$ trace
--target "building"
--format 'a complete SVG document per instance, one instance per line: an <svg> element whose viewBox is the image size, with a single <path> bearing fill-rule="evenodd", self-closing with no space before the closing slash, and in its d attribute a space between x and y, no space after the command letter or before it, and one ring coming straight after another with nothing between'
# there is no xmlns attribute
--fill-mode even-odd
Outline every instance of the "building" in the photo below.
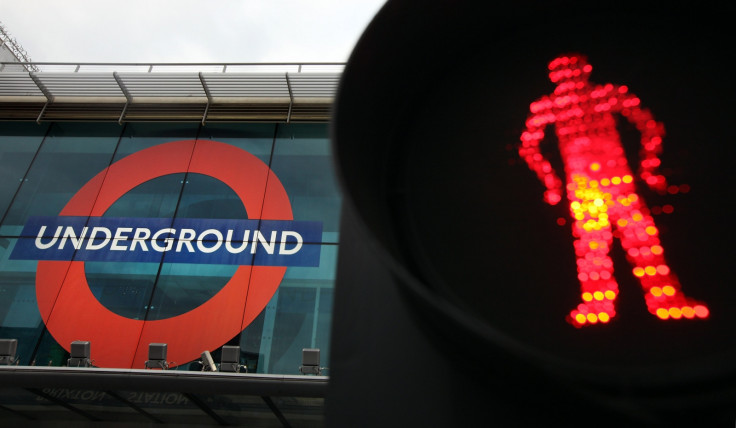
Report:
<svg viewBox="0 0 736 428"><path fill-rule="evenodd" d="M211 424L255 424L259 426L319 426L322 422L323 399L330 359L330 331L341 203L331 159L327 123L342 64L192 64L178 67L159 64L41 64L35 72L5 67L0 79L0 339L17 339L12 365L2 367L0 418L78 423L103 421ZM240 373L206 373L206 350L220 366L222 345L239 347ZM302 375L304 349L319 349L316 376ZM70 354L73 341L88 342L81 360ZM163 355L153 355L150 343L167 344ZM163 372L142 371L158 364L170 366ZM96 368L68 368L90 364Z"/></svg>

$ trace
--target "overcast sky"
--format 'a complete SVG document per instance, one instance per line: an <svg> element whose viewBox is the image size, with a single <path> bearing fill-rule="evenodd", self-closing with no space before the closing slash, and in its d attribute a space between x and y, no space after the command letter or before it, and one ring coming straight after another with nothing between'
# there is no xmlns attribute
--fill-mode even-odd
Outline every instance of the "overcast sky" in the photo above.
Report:
<svg viewBox="0 0 736 428"><path fill-rule="evenodd" d="M357 39L386 0L128 0L120 1L98 0L0 0L0 22L35 62L340 62L346 61Z"/></svg>

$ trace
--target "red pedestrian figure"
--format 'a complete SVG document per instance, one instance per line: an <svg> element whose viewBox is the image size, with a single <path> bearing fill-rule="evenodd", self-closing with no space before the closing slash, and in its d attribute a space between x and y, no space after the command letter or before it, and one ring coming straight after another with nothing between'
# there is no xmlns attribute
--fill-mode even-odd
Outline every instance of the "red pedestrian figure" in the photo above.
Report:
<svg viewBox="0 0 736 428"><path fill-rule="evenodd" d="M548 160L543 157L539 146L544 137L544 130L547 125L554 125L565 170L567 197L569 201L582 302L569 313L568 321L577 327L592 324L609 322L615 315L615 301L619 292L609 251L614 237L613 228L642 287L649 312L663 319L706 318L710 312L706 306L685 296L678 280L665 260L658 230L647 206L636 192L633 175L626 159L613 113L621 114L641 132L642 154L640 177L653 189L662 192L667 188L665 177L656 174L664 131L663 124L654 120L649 110L641 107L639 98L629 92L627 86L593 85L587 80L593 68L581 54L556 57L549 65L549 78L557 85L553 94L541 98L530 105L531 114L526 122L526 128L521 137L520 155L546 187L544 200L553 206L562 200L562 182Z"/></svg>

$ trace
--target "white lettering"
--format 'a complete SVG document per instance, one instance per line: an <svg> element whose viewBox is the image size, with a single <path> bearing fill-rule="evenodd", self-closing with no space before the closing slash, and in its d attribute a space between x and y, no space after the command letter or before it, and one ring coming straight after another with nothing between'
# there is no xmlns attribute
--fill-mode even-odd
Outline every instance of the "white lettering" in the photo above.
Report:
<svg viewBox="0 0 736 428"><path fill-rule="evenodd" d="M147 245L146 245L145 241L150 237L151 233L149 229L145 228L137 228L132 240L131 245L129 249L131 251L135 251L135 247L139 244L143 251L148 251Z"/></svg>
<svg viewBox="0 0 736 428"><path fill-rule="evenodd" d="M166 243L165 247L160 246L157 242L160 236L167 233L173 235L177 230L169 228L165 228L156 232L152 237L151 246L155 251L162 252L168 251L172 249L173 245L174 239L170 236L164 239L165 244Z"/></svg>
<svg viewBox="0 0 736 428"><path fill-rule="evenodd" d="M250 233L249 229L245 231L242 243L238 248L232 247L232 238L233 230L228 230L226 238L225 245L227 251L234 254L238 254L244 251L248 244L248 240Z"/></svg>
<svg viewBox="0 0 736 428"><path fill-rule="evenodd" d="M300 250L303 244L303 240L302 236L298 233L294 231L282 231L280 246L279 250L279 254L284 254L289 255L294 254ZM294 248L286 250L287 236L290 236L296 238L296 244Z"/></svg>
<svg viewBox="0 0 736 428"><path fill-rule="evenodd" d="M42 243L41 237L42 238L46 230L46 226L45 225L40 228L37 238L35 240L35 246L39 249L45 250L51 248L57 241L62 232L63 226L58 226L53 237L50 242L46 244Z"/></svg>
<svg viewBox="0 0 736 428"><path fill-rule="evenodd" d="M72 245L75 249L80 249L83 243L83 239L87 232L88 228L84 227L78 239L77 238L74 230L71 226L67 226L65 230L64 234L59 244L59 250L63 249L67 240L67 239L71 239Z"/></svg>
<svg viewBox="0 0 736 428"><path fill-rule="evenodd" d="M195 239L196 235L196 231L192 229L181 229L179 236L179 241L177 245L176 252L180 252L183 245L187 247L189 252L193 252L195 251L191 243L191 241Z"/></svg>
<svg viewBox="0 0 736 428"><path fill-rule="evenodd" d="M110 240L112 236L111 232L108 228L104 227L94 227L90 235L89 240L85 248L87 250L98 250L103 248L107 245ZM94 241L97 236L98 232L101 232L105 237L102 242L98 244L94 244Z"/></svg>
<svg viewBox="0 0 736 428"><path fill-rule="evenodd" d="M256 249L256 242L260 242L268 254L273 254L276 246L276 239L277 231L271 231L271 239L269 243L260 231L256 230L253 236L254 243L251 249L251 254L254 254Z"/></svg>
<svg viewBox="0 0 736 428"><path fill-rule="evenodd" d="M114 238L111 245L110 250L121 251L127 250L127 247L122 245L117 245L121 241L127 241L129 236L124 236L123 233L128 233L133 231L133 228L117 228Z"/></svg>
<svg viewBox="0 0 736 428"><path fill-rule="evenodd" d="M216 229L208 229L201 233L198 238L197 243L197 248L204 253L211 253L215 251L222 245L223 237L220 231ZM209 248L205 247L204 244L205 239L203 238L207 235L213 235L217 237L217 241L215 241L215 245Z"/></svg>

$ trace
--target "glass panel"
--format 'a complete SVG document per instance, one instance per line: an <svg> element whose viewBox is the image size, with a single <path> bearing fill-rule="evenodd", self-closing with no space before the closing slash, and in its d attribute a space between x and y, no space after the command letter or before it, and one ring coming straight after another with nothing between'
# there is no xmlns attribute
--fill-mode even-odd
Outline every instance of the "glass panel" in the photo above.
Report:
<svg viewBox="0 0 736 428"><path fill-rule="evenodd" d="M337 185L328 136L328 124L283 124L279 125L271 167L287 190L295 220L323 222L323 243L338 243L339 219L342 199ZM266 201L267 205L272 202Z"/></svg>
<svg viewBox="0 0 736 428"><path fill-rule="evenodd" d="M335 277L335 268L337 257L337 245L322 245L320 251L320 267L289 267L279 290L275 308L267 308L266 321L272 318L273 326L264 330L263 335L266 340L261 340L261 353L264 357L258 372L286 374L299 374L303 348L320 348L321 367L326 367L329 360L329 342L332 294ZM266 360L269 367L263 367Z"/></svg>
<svg viewBox="0 0 736 428"><path fill-rule="evenodd" d="M69 201L74 194L93 177L106 168L109 164L122 128L116 124L101 124L57 123L52 125L48 135L40 149L0 228L0 236L17 236L29 216L56 216Z"/></svg>
<svg viewBox="0 0 736 428"><path fill-rule="evenodd" d="M21 365L29 365L33 359L33 352L43 329L43 325L36 300L35 283L35 275L36 261L28 260L9 260L9 256L19 239L12 238L3 240L6 245L0 246L0 338L18 339L17 356Z"/></svg>
<svg viewBox="0 0 736 428"><path fill-rule="evenodd" d="M0 128L0 219L4 216L12 199L22 182L30 164L38 149L48 129L48 124L39 125L34 123L1 123Z"/></svg>
<svg viewBox="0 0 736 428"><path fill-rule="evenodd" d="M114 159L116 161L131 154L156 145L181 140L195 140L199 126L197 123L141 123L133 122L126 124L124 133Z"/></svg>
<svg viewBox="0 0 736 428"><path fill-rule="evenodd" d="M201 139L213 140L235 146L242 149L255 156L268 165L271 155L276 126L275 124L242 124L220 123L209 123L201 129L199 137Z"/></svg>

